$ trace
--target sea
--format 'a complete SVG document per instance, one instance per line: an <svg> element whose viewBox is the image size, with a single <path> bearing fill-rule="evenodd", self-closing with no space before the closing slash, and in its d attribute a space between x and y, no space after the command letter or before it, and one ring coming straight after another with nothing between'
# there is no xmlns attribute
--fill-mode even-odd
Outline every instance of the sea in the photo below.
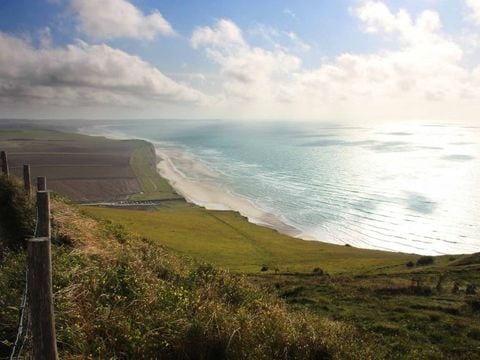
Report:
<svg viewBox="0 0 480 360"><path fill-rule="evenodd" d="M431 255L472 253L480 251L480 169L480 128L466 124L408 123L385 123L373 125L338 124L334 122L179 120L133 120L93 126L82 131L117 138L136 138L149 140L155 145L159 158L159 171L187 200L212 209L239 211L251 221L276 228L280 231L295 229L294 235L309 241L320 241L363 248Z"/></svg>

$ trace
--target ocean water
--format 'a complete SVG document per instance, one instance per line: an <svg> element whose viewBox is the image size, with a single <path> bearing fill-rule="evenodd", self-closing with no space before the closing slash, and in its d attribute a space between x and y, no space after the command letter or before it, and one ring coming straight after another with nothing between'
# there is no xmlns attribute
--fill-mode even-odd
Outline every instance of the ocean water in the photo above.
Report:
<svg viewBox="0 0 480 360"><path fill-rule="evenodd" d="M235 208L235 201L223 205L221 196L202 201L202 195L194 194L202 186L202 193L220 191L253 204L258 209L274 216L285 224L298 229L298 237L365 248L428 254L450 254L480 252L480 127L460 125L410 124L386 124L375 126L341 126L337 124L285 122L251 122L158 120L121 123L95 129L112 136L149 139L153 142L164 160L182 181L171 180L181 193L194 201L213 208L232 208L255 220L248 210Z"/></svg>

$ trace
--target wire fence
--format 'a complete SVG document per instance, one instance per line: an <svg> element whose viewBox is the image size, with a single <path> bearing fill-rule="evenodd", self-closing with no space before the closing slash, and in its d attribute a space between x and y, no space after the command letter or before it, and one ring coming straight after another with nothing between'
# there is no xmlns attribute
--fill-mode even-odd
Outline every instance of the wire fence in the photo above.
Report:
<svg viewBox="0 0 480 360"><path fill-rule="evenodd" d="M23 349L24 349L28 339L30 316L29 317L28 300L28 264L25 267L25 284L23 293L21 298L20 307L20 312L18 321L17 334L15 342L13 346L11 354L9 359L12 360L16 359L20 359ZM35 224L34 237L37 237L38 233L38 209L36 209L36 217Z"/></svg>

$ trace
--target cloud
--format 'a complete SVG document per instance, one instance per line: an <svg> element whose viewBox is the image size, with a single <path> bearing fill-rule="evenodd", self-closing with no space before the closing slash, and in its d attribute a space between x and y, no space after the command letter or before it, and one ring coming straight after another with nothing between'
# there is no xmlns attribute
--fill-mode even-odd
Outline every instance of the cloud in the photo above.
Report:
<svg viewBox="0 0 480 360"><path fill-rule="evenodd" d="M378 0L361 0L350 12L357 20L364 35L388 40L388 47L368 53L345 52L312 65L313 50L308 56L309 66L303 65L302 58L310 48L296 33L262 25L243 30L230 19L219 19L209 26L196 27L189 40L193 48L203 52L217 69L203 74L192 64L179 74L174 72L168 76L139 57L104 44L89 44L81 41L59 48L53 47L49 28L38 30L37 38L29 41L0 32L0 101L4 110L7 104L58 104L70 106L94 106L100 111L108 107L135 106L151 116L170 115L168 106L175 106L186 116L225 118L249 118L386 121L412 119L459 121L475 120L480 112L480 65L471 65L470 44L478 42L476 37L454 38L444 32L441 19L436 11L426 10L414 15L404 9L395 10ZM108 39L120 36L151 40L154 36L174 34L171 26L157 13L146 15L124 0L72 0L80 28L94 39ZM179 59L180 65L187 59Z"/></svg>
<svg viewBox="0 0 480 360"><path fill-rule="evenodd" d="M221 73L224 77L223 88L227 97L233 101L266 100L272 96L281 96L282 88L277 86L282 80L289 77L299 69L301 62L299 58L280 49L270 51L259 47L252 47L246 42L239 27L230 20L223 19L218 21L214 27L202 27L194 31L191 39L192 45L196 48L205 47L208 57L221 66Z"/></svg>
<svg viewBox="0 0 480 360"><path fill-rule="evenodd" d="M168 21L164 19L160 12L155 11L148 15L144 14L127 0L72 0L71 5L78 18L79 25L79 29L92 38L97 39L129 38L149 40L154 39L157 35L170 36L174 35L175 33Z"/></svg>
<svg viewBox="0 0 480 360"><path fill-rule="evenodd" d="M222 19L217 21L215 28L207 27L198 27L193 33L191 40L192 46L196 48L203 46L218 47L227 48L246 47L246 43L244 39L241 31L236 24L229 20Z"/></svg>
<svg viewBox="0 0 480 360"><path fill-rule="evenodd" d="M471 17L477 24L480 24L480 1L478 0L465 0L466 5L469 7L472 12Z"/></svg>
<svg viewBox="0 0 480 360"><path fill-rule="evenodd" d="M141 106L145 104L157 104L169 103L195 105L207 101L207 97L198 91L174 81L152 66L138 57L106 45L91 45L80 41L62 48L36 48L24 40L0 32L0 103L22 103L55 104L72 106L108 104L118 106Z"/></svg>
<svg viewBox="0 0 480 360"><path fill-rule="evenodd" d="M283 13L294 19L297 19L297 15L294 12L287 8L285 8L284 10L283 8Z"/></svg>
<svg viewBox="0 0 480 360"><path fill-rule="evenodd" d="M395 33L399 34L404 41L410 42L424 39L428 35L439 31L441 27L441 23L437 13L430 10L424 10L414 22L411 16L406 10L402 9L395 14L391 12L389 8L382 2L378 1L367 1L365 4L359 7L354 11L357 16L366 26L366 32L373 32Z"/></svg>
<svg viewBox="0 0 480 360"><path fill-rule="evenodd" d="M227 109L235 108L235 113L248 117L331 119L386 120L404 119L467 120L480 110L480 66L470 70L464 63L464 52L461 46L443 32L440 17L435 11L426 10L414 17L404 9L394 12L381 1L365 1L352 12L359 20L364 31L373 35L387 37L395 47L387 50L383 49L369 54L344 53L324 62L315 68L304 68L300 58L287 48L269 50L251 45L244 39L241 29L232 21L224 19L217 22L214 26L200 28L192 34L192 44L197 48L203 48L210 59L219 65L224 101Z"/></svg>

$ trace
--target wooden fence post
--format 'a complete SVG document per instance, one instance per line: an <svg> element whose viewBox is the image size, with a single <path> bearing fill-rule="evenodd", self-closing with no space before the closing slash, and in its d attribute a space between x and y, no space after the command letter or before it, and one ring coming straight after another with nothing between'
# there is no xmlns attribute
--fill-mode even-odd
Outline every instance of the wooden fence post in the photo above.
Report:
<svg viewBox="0 0 480 360"><path fill-rule="evenodd" d="M36 237L28 240L28 292L31 320L31 326L33 345L33 360L58 360L54 319L53 302L52 279L51 249L50 238L51 234L50 225L50 212L49 193L46 191L37 191L37 212L38 210Z"/></svg>
<svg viewBox="0 0 480 360"><path fill-rule="evenodd" d="M31 177L30 166L28 165L23 165L23 172L24 188L26 193L29 198L31 197Z"/></svg>
<svg viewBox="0 0 480 360"><path fill-rule="evenodd" d="M46 177L37 177L37 191L46 191L47 189L47 182Z"/></svg>
<svg viewBox="0 0 480 360"><path fill-rule="evenodd" d="M7 178L9 175L9 170L8 163L7 154L5 151L1 151L0 154L0 156L2 164L2 172Z"/></svg>

